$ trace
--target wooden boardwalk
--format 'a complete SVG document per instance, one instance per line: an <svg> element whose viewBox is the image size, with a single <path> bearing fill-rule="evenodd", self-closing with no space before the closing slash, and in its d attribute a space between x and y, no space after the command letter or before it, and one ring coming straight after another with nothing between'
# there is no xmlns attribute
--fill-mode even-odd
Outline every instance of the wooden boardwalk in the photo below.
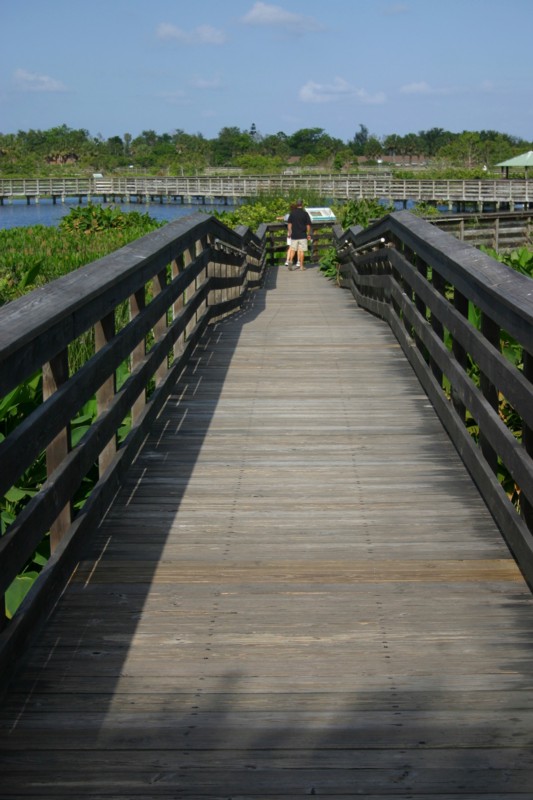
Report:
<svg viewBox="0 0 533 800"><path fill-rule="evenodd" d="M331 285L313 267L304 273L274 269L243 312L212 330L160 418L109 515L95 535L51 619L33 647L0 713L0 795L3 800L53 798L155 799L348 797L504 800L533 798L533 600L492 520L387 325L358 308L350 294Z"/></svg>
<svg viewBox="0 0 533 800"><path fill-rule="evenodd" d="M77 197L79 201L100 197L109 200L119 198L146 203L151 201L188 203L195 199L204 203L210 199L224 202L270 194L278 196L319 196L340 200L385 199L391 202L423 201L462 207L475 207L478 211L494 206L514 209L516 204L530 209L533 202L533 185L531 181L520 179L474 179L470 180L428 179L409 179L393 177L389 174L360 175L319 173L306 175L212 176L167 176L76 178L0 178L0 206L17 198L25 198L27 203L47 197L63 201L70 197Z"/></svg>

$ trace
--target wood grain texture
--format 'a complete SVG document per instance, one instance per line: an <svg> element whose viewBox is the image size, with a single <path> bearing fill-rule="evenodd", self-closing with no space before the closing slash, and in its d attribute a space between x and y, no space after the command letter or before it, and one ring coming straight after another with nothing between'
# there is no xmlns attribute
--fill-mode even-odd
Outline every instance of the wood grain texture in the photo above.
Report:
<svg viewBox="0 0 533 800"><path fill-rule="evenodd" d="M106 519L87 542L84 555L49 622L29 652L0 712L2 799L129 798L293 798L305 796L485 800L530 800L533 783L532 597L499 532L387 325L357 307L352 297L309 268L305 273L273 269L242 311L210 330L158 419Z"/></svg>

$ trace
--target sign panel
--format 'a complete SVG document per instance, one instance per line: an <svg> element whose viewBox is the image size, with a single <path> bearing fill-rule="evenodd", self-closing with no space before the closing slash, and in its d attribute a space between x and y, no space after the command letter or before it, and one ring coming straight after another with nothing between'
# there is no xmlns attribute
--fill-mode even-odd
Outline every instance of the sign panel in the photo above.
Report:
<svg viewBox="0 0 533 800"><path fill-rule="evenodd" d="M336 217L330 208L324 207L318 207L312 208L306 207L306 210L309 214L311 218L312 222L317 222L321 221L328 222L336 222Z"/></svg>

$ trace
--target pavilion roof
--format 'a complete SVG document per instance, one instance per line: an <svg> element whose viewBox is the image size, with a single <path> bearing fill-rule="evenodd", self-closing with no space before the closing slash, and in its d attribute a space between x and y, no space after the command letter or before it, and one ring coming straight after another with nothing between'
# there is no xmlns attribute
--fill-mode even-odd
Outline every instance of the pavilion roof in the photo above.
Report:
<svg viewBox="0 0 533 800"><path fill-rule="evenodd" d="M497 167L524 167L533 166L533 152L531 149L530 151L507 160L496 164Z"/></svg>

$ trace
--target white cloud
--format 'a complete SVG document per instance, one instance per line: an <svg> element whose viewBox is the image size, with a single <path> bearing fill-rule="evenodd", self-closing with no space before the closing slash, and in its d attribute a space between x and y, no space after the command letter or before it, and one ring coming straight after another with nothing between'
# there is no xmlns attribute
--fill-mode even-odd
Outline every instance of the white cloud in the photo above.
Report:
<svg viewBox="0 0 533 800"><path fill-rule="evenodd" d="M307 103L325 103L337 101L357 100L366 104L383 104L387 98L383 92L379 92L373 95L369 94L366 90L355 87L350 84L343 78L336 77L332 84L321 84L313 81L309 81L300 89L299 94L300 100Z"/></svg>
<svg viewBox="0 0 533 800"><path fill-rule="evenodd" d="M185 44L214 44L218 45L223 44L226 40L226 36L224 32L209 25L203 25L198 27L191 31L186 31L170 23L160 23L156 30L156 34L159 39L175 41Z"/></svg>
<svg viewBox="0 0 533 800"><path fill-rule="evenodd" d="M243 24L260 27L270 27L280 29L293 33L301 33L324 30L324 26L313 18L287 11L280 6L272 5L259 1L254 4L252 8L241 20Z"/></svg>
<svg viewBox="0 0 533 800"><path fill-rule="evenodd" d="M194 88L203 90L206 89L217 89L222 87L222 82L220 77L216 76L210 79L204 78L200 76L193 76L190 81L190 85Z"/></svg>
<svg viewBox="0 0 533 800"><path fill-rule="evenodd" d="M421 81L405 85L400 88L400 92L404 94L429 94L433 91L427 82Z"/></svg>
<svg viewBox="0 0 533 800"><path fill-rule="evenodd" d="M24 69L18 68L14 74L14 80L16 88L22 91L35 92L63 92L67 91L67 87L61 82L47 75L42 74L32 73Z"/></svg>

